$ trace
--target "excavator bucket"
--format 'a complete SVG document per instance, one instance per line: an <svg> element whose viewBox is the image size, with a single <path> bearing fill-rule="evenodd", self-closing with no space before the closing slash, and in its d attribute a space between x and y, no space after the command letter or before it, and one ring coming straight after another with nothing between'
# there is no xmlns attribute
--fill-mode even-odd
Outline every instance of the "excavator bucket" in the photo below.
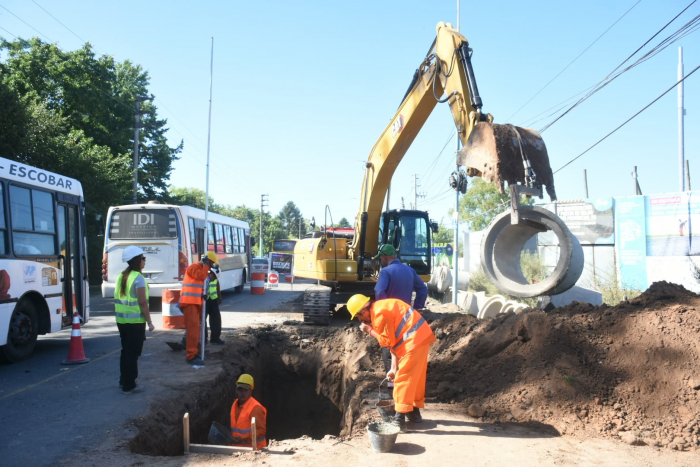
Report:
<svg viewBox="0 0 700 467"><path fill-rule="evenodd" d="M557 200L553 180L553 176L545 144L540 134L533 129L518 127L507 124L494 124L486 122L479 122L475 126L463 148L459 151L457 159L457 166L466 166L468 176L480 176L486 181L495 183L501 193L505 194L504 182L513 185L519 183L525 185L529 166L534 171L535 179L535 187L539 188L544 185L551 200Z"/></svg>

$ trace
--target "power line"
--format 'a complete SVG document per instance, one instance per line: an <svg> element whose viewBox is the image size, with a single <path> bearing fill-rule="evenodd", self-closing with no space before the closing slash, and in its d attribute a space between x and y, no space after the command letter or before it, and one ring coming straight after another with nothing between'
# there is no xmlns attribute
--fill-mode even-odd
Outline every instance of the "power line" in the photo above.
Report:
<svg viewBox="0 0 700 467"><path fill-rule="evenodd" d="M609 27L589 45L556 75L548 82L534 95L524 104L509 117L506 121L509 121L517 114L555 80L575 62L588 50L611 29L629 13L633 9L642 1L639 0L631 7Z"/></svg>
<svg viewBox="0 0 700 467"><path fill-rule="evenodd" d="M31 1L52 18L60 24L66 29L70 32L82 42L84 43L88 42L84 40L73 31L54 16L38 3L34 0Z"/></svg>
<svg viewBox="0 0 700 467"><path fill-rule="evenodd" d="M648 108L664 96L700 68L700 65L699 65L677 82L665 91L655 99L620 125L595 143L580 154L572 159L554 172L554 175L581 157L600 143L606 139Z"/></svg>

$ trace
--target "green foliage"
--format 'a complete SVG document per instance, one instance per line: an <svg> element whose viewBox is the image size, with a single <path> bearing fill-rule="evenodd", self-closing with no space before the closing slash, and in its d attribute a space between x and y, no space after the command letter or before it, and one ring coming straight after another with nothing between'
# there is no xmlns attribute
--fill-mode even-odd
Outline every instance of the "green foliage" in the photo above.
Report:
<svg viewBox="0 0 700 467"><path fill-rule="evenodd" d="M472 179L470 186L466 194L460 198L459 205L459 216L460 222L466 222L471 231L479 231L485 229L496 216L510 208L510 199L509 195L504 195L498 192L496 185L485 181L479 177ZM535 200L524 197L521 201L522 204L531 205Z"/></svg>
<svg viewBox="0 0 700 467"><path fill-rule="evenodd" d="M438 244L442 243L444 244L449 243L453 243L454 239L454 233L453 229L449 228L443 224L441 219L437 233L431 233L431 239L433 244Z"/></svg>
<svg viewBox="0 0 700 467"><path fill-rule="evenodd" d="M306 232L306 225L303 219L303 217L299 209L294 202L290 201L285 204L285 205L280 211L277 217L281 224L286 237L282 238L303 238ZM301 236L300 233L300 228L301 230Z"/></svg>
<svg viewBox="0 0 700 467"><path fill-rule="evenodd" d="M337 225L338 228L352 228L352 226L349 222L344 216L343 218L341 218Z"/></svg>
<svg viewBox="0 0 700 467"><path fill-rule="evenodd" d="M613 268L604 279L596 278L595 282L595 286L598 291L601 292L604 303L609 306L615 306L617 305L626 299L630 300L639 296L642 292L639 290L624 286L625 285L619 283L616 271Z"/></svg>
<svg viewBox="0 0 700 467"><path fill-rule="evenodd" d="M99 283L103 237L97 237L98 226L93 214L105 215L109 206L130 202L131 198L135 97L148 95L149 76L141 67L128 61L119 64L110 56L95 57L89 44L75 51L63 51L54 44L47 44L36 38L28 40L7 41L0 38L0 50L3 58L0 67L0 156L62 174L80 180L89 208L87 219L89 276L93 283ZM167 146L165 120L158 119L155 106L145 102L142 109L152 112L143 116L140 146L139 183L141 200L162 198L165 193L173 162L182 148L182 143L173 149Z"/></svg>
<svg viewBox="0 0 700 467"><path fill-rule="evenodd" d="M576 381L575 377L570 375L565 375L567 376L564 376L565 383L570 386Z"/></svg>
<svg viewBox="0 0 700 467"><path fill-rule="evenodd" d="M531 283L536 283L541 281L547 277L549 270L540 257L538 253L531 253L524 251L521 252L520 264L524 277Z"/></svg>

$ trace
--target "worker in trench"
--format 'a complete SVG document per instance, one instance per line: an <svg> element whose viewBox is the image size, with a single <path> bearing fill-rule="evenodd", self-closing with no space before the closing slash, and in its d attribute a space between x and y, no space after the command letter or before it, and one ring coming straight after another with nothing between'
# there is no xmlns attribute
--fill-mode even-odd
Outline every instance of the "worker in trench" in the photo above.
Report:
<svg viewBox="0 0 700 467"><path fill-rule="evenodd" d="M419 409L424 407L427 366L430 344L436 341L433 333L427 322L413 307L399 299L388 299L373 301L367 296L356 294L351 297L346 305L353 319L357 317L360 322L360 330L377 339L381 347L389 347L392 355L391 367L387 374L387 378L394 383L393 395L396 413L392 423L400 428L401 432L407 432L406 421L417 423L423 420Z"/></svg>
<svg viewBox="0 0 700 467"><path fill-rule="evenodd" d="M230 414L231 434L233 438L232 446L243 447L252 447L252 426L251 421L254 416L256 425L256 440L257 450L267 446L266 435L266 422L267 410L257 400L252 397L252 392L254 388L254 380L252 376L248 374L242 374L238 379L236 385L236 392L237 398L232 405Z"/></svg>
<svg viewBox="0 0 700 467"><path fill-rule="evenodd" d="M426 285L413 268L403 263L398 259L395 247L390 244L383 244L374 259L379 259L382 267L374 290L376 300L391 299L399 299L410 305L415 291L415 300L413 300L413 307L418 310L423 309L427 300L428 290ZM382 358L386 373L390 371L392 358L390 348L382 347ZM394 382L388 381L387 387L393 390Z"/></svg>

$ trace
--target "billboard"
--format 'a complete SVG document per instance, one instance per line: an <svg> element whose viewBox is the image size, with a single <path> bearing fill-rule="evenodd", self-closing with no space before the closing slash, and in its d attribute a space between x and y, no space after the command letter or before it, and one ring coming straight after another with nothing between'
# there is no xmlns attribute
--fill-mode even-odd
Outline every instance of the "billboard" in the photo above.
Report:
<svg viewBox="0 0 700 467"><path fill-rule="evenodd" d="M590 245L595 244L614 244L614 231L613 198L603 198L601 199L586 199L579 202L563 203L556 203L556 213L566 224L572 233L579 241L582 245L586 244Z"/></svg>
<svg viewBox="0 0 700 467"><path fill-rule="evenodd" d="M278 273L291 276L292 275L293 255L294 254L286 253L271 252L270 255L271 266L271 270L278 272Z"/></svg>
<svg viewBox="0 0 700 467"><path fill-rule="evenodd" d="M645 196L634 196L623 198L615 198L615 225L617 240L616 244L621 286L644 290L648 287L646 261L647 252L645 208Z"/></svg>
<svg viewBox="0 0 700 467"><path fill-rule="evenodd" d="M700 255L700 193L685 192L646 196L646 228L647 256L693 256ZM696 241L695 236L699 236Z"/></svg>

